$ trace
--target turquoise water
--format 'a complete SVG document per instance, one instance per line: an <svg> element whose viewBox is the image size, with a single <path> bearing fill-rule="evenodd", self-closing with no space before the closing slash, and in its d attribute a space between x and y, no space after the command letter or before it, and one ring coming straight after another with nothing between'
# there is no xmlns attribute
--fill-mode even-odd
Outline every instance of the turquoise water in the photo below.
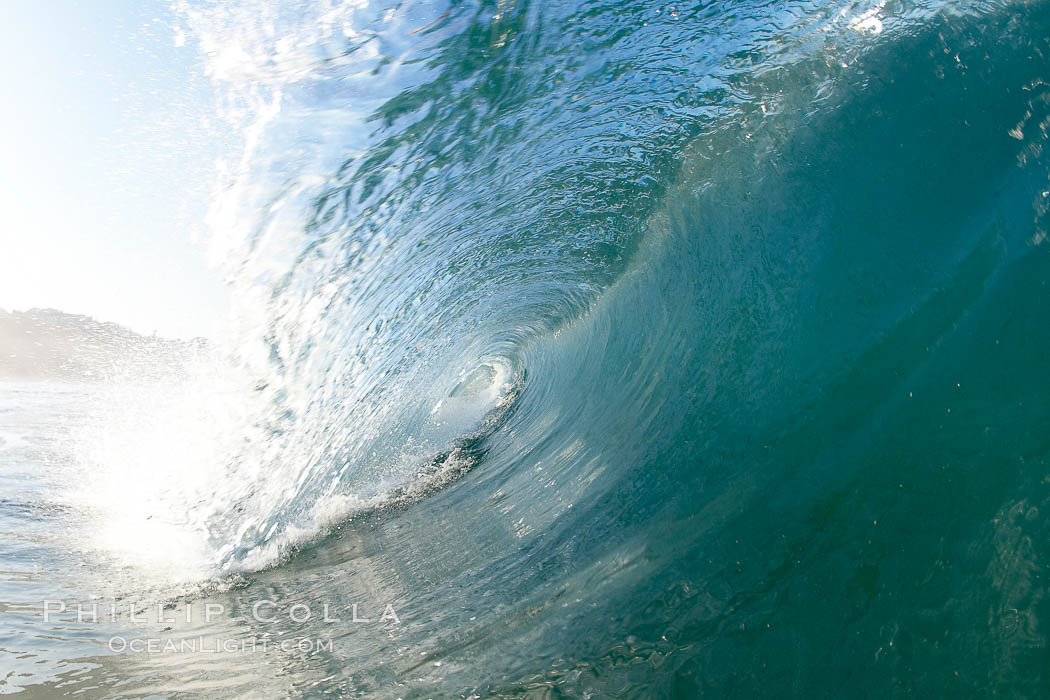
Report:
<svg viewBox="0 0 1050 700"><path fill-rule="evenodd" d="M1044 3L494 3L381 7L303 5L184 10L247 148L214 210L215 236L245 327L194 382L150 387L4 387L4 433L21 435L0 451L5 480L21 488L1 506L4 542L29 542L3 558L3 656L15 670L0 688L35 695L490 697L1039 697L1050 695L1047 619L1050 387L1047 129L1050 125L1050 8ZM112 636L308 640L303 648L226 653L114 651ZM41 599L86 600L166 602L174 621L136 620L126 612L100 624L40 619ZM258 602L273 603L274 620L252 614ZM208 602L224 608L212 621L199 617Z"/></svg>

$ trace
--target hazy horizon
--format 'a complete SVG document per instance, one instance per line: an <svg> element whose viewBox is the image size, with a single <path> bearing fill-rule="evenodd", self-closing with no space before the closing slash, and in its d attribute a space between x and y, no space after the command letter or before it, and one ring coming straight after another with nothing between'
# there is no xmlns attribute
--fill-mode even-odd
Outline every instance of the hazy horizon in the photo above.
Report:
<svg viewBox="0 0 1050 700"><path fill-rule="evenodd" d="M146 331L134 328L120 321L85 313L71 312L60 308L35 306L22 309L0 306L0 314L32 316L34 312L51 312L67 316L83 318L104 325L115 325L119 327L145 337L154 336L175 340L191 340L199 338L212 339L203 335L189 336L176 336L166 335L154 330Z"/></svg>

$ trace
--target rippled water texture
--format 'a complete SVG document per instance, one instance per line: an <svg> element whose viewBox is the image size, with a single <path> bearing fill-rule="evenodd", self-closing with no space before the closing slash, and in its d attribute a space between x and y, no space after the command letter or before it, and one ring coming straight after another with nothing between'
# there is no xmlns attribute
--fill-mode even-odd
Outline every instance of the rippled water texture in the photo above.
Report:
<svg viewBox="0 0 1050 700"><path fill-rule="evenodd" d="M23 496L0 503L4 542L26 542L4 560L2 644L18 671L0 689L28 688L28 694L445 697L1042 697L1050 686L1048 637L1050 354L1047 128L1050 124L1050 7L1041 2L886 2L533 3L226 5L181 8L244 148L213 208L214 251L230 279L242 328L222 359L171 387L96 389L107 397L82 407L78 391L3 389L0 456L6 481L23 466ZM43 624L31 604L41 597L169 600L176 623ZM112 653L106 643L115 630L147 637L329 639L331 649L224 654ZM94 417L66 443L44 444L73 414ZM355 605L370 622L324 622L320 610ZM85 473L77 499L38 475ZM226 607L218 619L185 621L182 612L211 602ZM274 622L250 614L258 601L278 601ZM65 548L81 532L118 534ZM287 614L298 603L314 612L305 622ZM378 619L391 604L400 621Z"/></svg>

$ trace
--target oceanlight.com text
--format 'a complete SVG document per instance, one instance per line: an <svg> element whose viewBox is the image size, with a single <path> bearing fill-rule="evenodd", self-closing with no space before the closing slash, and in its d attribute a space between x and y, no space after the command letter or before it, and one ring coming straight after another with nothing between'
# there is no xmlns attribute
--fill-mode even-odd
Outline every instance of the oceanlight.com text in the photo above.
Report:
<svg viewBox="0 0 1050 700"><path fill-rule="evenodd" d="M155 654L174 653L237 654L272 651L279 651L286 654L297 653L304 654L330 652L334 650L333 640L312 639L306 637L280 640L253 637L243 638L209 638L201 636L193 638L173 639L149 638L130 638L122 636L115 636L110 638L108 645L111 652L118 653L125 652Z"/></svg>

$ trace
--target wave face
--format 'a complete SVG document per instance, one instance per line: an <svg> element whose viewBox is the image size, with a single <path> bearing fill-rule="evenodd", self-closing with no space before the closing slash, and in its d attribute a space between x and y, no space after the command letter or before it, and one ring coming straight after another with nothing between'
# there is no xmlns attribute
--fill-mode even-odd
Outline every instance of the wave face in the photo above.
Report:
<svg viewBox="0 0 1050 700"><path fill-rule="evenodd" d="M1046 663L1047 471L1048 380L1047 129L1050 123L1050 7L1033 2L710 2L690 4L502 1L452 4L274 3L181 8L244 145L213 212L214 248L236 295L237 334L219 422L210 432L208 473L164 498L170 524L200 534L196 557L207 572L247 572L243 585L217 595L232 609L274 594L312 604L396 600L405 624L381 635L305 623L295 634L323 631L338 643L330 654L226 672L228 686L388 695L698 696L968 693L1037 694L1050 680ZM181 671L141 658L119 673L148 689Z"/></svg>

